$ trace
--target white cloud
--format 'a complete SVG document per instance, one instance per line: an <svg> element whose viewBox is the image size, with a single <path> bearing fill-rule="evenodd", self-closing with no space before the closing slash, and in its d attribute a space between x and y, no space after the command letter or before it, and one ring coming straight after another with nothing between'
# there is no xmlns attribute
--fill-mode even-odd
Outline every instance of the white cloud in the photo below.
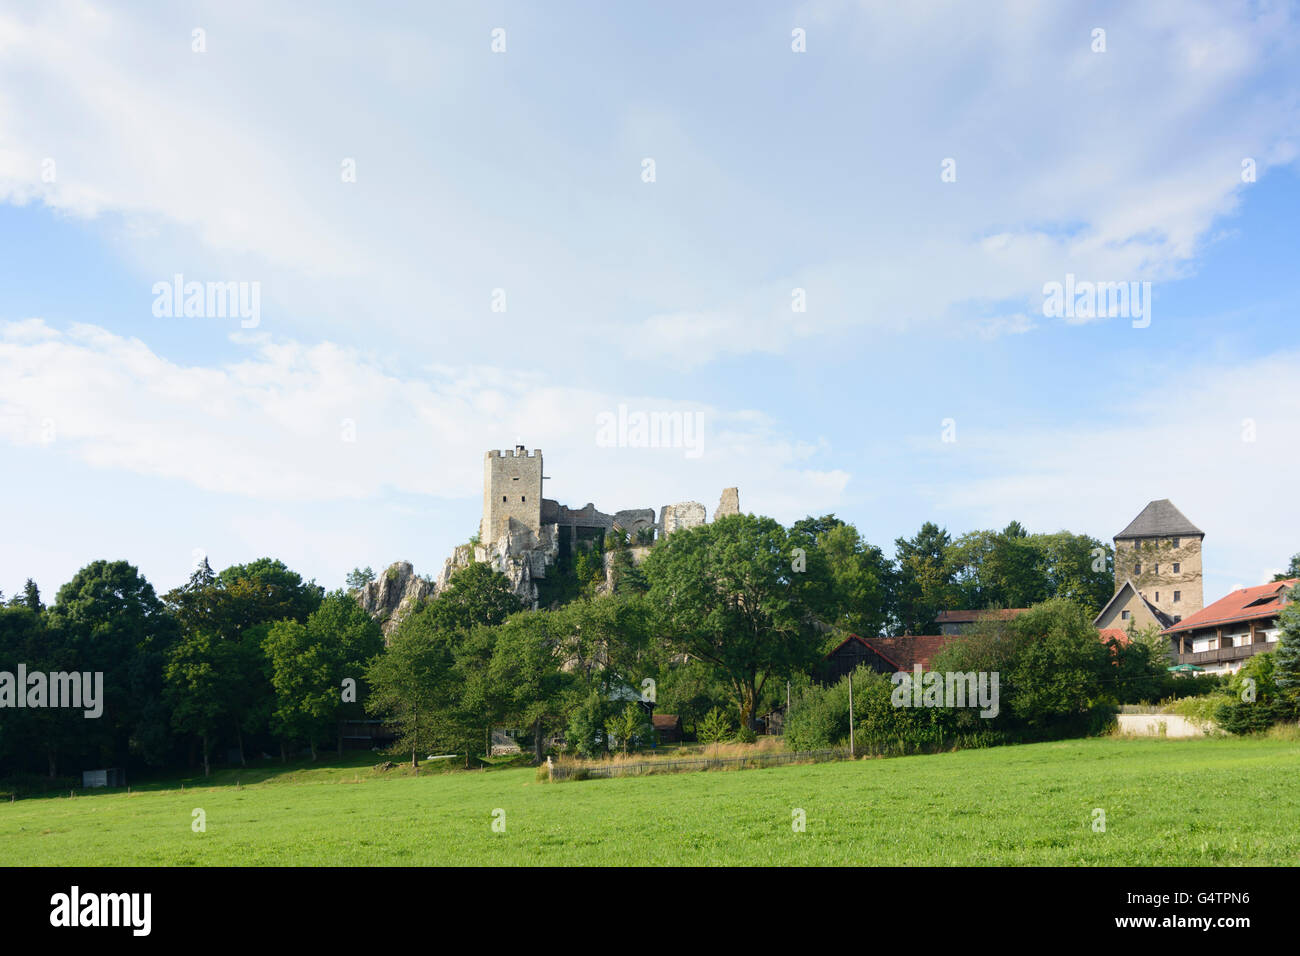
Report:
<svg viewBox="0 0 1300 956"><path fill-rule="evenodd" d="M243 332L233 337L247 354L234 362L213 366L177 365L139 342L84 323L61 333L37 319L0 325L0 438L18 446L49 445L70 458L99 468L177 479L204 491L264 500L322 501L376 497L391 492L475 500L480 495L485 444L541 446L554 462L548 495L578 506L591 499L604 508L653 507L689 498L709 499L727 485L741 485L746 507L789 519L811 506L834 507L850 478L843 470L819 470L809 464L819 449L788 439L763 414L634 393L617 395L545 382L542 377L483 367L430 369L424 378L395 376L355 351L327 342L311 346ZM697 458L690 448L599 447L596 416L621 405L636 411L697 414L704 423ZM52 422L54 441L44 434Z"/></svg>
<svg viewBox="0 0 1300 956"><path fill-rule="evenodd" d="M1300 470L1300 351L1260 358L1180 368L1151 367L1150 385L1125 392L1122 397L1081 392L1080 400L1095 404L1095 424L1034 428L964 419L959 443L945 447L944 456L957 456L962 480L932 482L929 490L936 509L971 516L972 527L1000 527L1014 517L1035 531L1095 529L1104 537L1120 531L1150 500L1169 498L1205 533L1206 599L1210 600L1241 580L1262 583L1258 568L1270 562L1284 563L1300 549L1300 521L1296 516L1296 478Z"/></svg>
<svg viewBox="0 0 1300 956"><path fill-rule="evenodd" d="M922 9L817 2L798 12L812 27L809 77L770 60L772 19L758 14L724 46L681 52L682 86L649 84L633 102L596 89L580 120L534 93L551 48L533 49L557 31L611 64L598 21L518 13L510 60L487 53L483 16L471 9L446 9L399 24L332 10L293 19L256 7L208 10L208 53L191 53L188 22L167 9L67 1L0 13L0 202L40 202L75 215L104 217L126 257L151 280L197 262L215 278L261 279L276 330L302 338L304 316L322 316L324 336L348 341L359 314L402 341L448 347L472 361L488 361L491 347L476 332L483 321L501 322L519 348L539 352L559 336L590 357L613 339L629 354L686 355L688 364L753 352L784 352L811 335L972 325L982 334L1025 327L983 323L985 314L1036 314L1043 284L1072 272L1085 280L1169 282L1187 273L1215 222L1237 208L1242 157L1255 157L1261 175L1296 158L1297 58L1293 14L1285 7L1176 2L1106 8L1108 52L1089 51L1091 20L1067 8L941 4ZM691 79L731 71L752 78L743 95L724 87L702 106ZM789 321L789 285L808 288L809 312ZM493 318L486 306L493 287L510 292L511 313ZM637 176L642 155L656 156L660 180L647 186ZM357 159L358 182L340 183L342 158ZM957 159L957 182L939 182L940 161ZM58 160L57 181L41 181L44 158ZM501 87L503 67L518 86Z"/></svg>

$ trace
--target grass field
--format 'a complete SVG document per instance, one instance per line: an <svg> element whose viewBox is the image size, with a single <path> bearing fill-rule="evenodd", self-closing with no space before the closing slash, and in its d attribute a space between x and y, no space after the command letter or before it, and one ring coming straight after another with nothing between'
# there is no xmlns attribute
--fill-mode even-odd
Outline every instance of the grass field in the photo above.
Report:
<svg viewBox="0 0 1300 956"><path fill-rule="evenodd" d="M410 775L409 768L379 773L364 765L246 771L214 777L218 785L31 799L0 804L0 865L408 865L936 864L1137 865L1300 865L1300 742L1281 739L1124 739L1098 738L934 755L764 769L556 783L539 782L532 768ZM806 832L794 833L791 816L797 807L806 813ZM190 829L195 807L206 813L206 833ZM1106 832L1093 832L1093 808L1105 810ZM495 809L504 810L505 832L492 832Z"/></svg>

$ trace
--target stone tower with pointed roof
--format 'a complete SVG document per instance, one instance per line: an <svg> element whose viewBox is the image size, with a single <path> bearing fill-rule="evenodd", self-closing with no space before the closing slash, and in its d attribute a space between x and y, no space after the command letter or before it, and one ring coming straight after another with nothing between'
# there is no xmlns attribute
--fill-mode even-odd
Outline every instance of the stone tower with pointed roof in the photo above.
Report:
<svg viewBox="0 0 1300 956"><path fill-rule="evenodd" d="M1203 609L1202 554L1203 532L1185 517L1169 499L1151 501L1134 520L1114 538L1116 595L1098 617L1098 626L1124 628L1131 620L1140 628L1155 623L1164 628Z"/></svg>

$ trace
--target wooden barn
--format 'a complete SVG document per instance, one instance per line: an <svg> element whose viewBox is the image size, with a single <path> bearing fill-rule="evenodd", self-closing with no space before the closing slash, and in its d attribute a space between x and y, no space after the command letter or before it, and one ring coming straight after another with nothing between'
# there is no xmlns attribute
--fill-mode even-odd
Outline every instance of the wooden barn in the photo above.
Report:
<svg viewBox="0 0 1300 956"><path fill-rule="evenodd" d="M651 719L660 743L676 743L681 741L683 736L682 722L679 716L674 714L654 714Z"/></svg>
<svg viewBox="0 0 1300 956"><path fill-rule="evenodd" d="M863 638L852 634L826 656L819 679L822 684L834 684L859 666L866 666L882 674L890 674L900 671L912 671L916 663L928 671L933 658L958 634Z"/></svg>

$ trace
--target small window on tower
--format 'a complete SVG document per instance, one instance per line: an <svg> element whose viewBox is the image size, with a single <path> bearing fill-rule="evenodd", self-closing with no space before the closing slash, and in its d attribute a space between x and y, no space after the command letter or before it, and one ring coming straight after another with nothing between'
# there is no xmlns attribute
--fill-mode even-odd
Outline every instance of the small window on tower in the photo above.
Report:
<svg viewBox="0 0 1300 956"><path fill-rule="evenodd" d="M526 502L526 496L521 496L521 502Z"/></svg>
<svg viewBox="0 0 1300 956"><path fill-rule="evenodd" d="M1155 592L1155 599L1154 597L1155 602L1159 602L1160 598L1159 592Z"/></svg>
<svg viewBox="0 0 1300 956"><path fill-rule="evenodd" d="M1141 574L1141 564L1137 562L1134 566L1134 574Z"/></svg>
<svg viewBox="0 0 1300 956"><path fill-rule="evenodd" d="M507 501L507 496L503 495L502 498L503 503Z"/></svg>
<svg viewBox="0 0 1300 956"><path fill-rule="evenodd" d="M1180 602L1181 596L1181 592L1176 590L1174 593L1173 600L1176 603Z"/></svg>
<svg viewBox="0 0 1300 956"><path fill-rule="evenodd" d="M1157 575L1159 574L1159 566L1160 565L1156 564L1153 567L1153 573Z"/></svg>
<svg viewBox="0 0 1300 956"><path fill-rule="evenodd" d="M1176 562L1173 565L1173 573L1177 574L1180 573L1180 563Z"/></svg>

